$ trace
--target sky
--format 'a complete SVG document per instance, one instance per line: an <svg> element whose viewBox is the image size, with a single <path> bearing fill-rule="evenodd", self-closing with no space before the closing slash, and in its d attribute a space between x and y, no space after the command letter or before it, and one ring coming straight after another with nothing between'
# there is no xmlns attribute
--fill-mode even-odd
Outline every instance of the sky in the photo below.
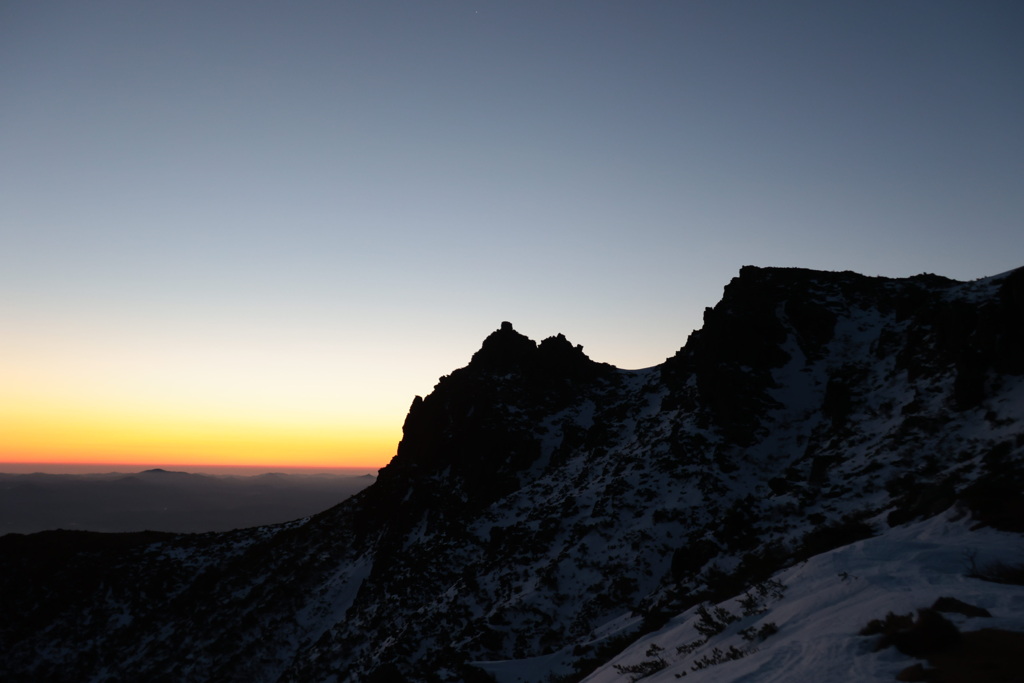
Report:
<svg viewBox="0 0 1024 683"><path fill-rule="evenodd" d="M931 0L799 1L448 0L379 2L1 1L0 16L0 462L48 462L340 467L384 466L394 453L412 397L427 394L441 376L465 365L484 338L506 320L535 341L562 332L595 360L631 369L653 366L674 354L743 265L793 266L901 277L928 271L966 281L1024 266L1024 3Z"/></svg>

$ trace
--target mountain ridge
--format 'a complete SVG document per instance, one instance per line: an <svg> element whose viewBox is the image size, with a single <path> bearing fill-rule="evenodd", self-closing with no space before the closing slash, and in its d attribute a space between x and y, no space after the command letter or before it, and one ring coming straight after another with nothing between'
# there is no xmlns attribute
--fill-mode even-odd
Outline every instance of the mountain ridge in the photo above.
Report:
<svg viewBox="0 0 1024 683"><path fill-rule="evenodd" d="M101 679L103 675L261 681L472 681L488 674L471 663L559 656L532 680L578 680L625 645L700 604L720 601L807 558L876 534L881 528L935 515L961 500L982 520L1013 526L1024 455L1024 269L969 283L926 274L906 279L747 266L725 288L722 298L676 354L654 368L627 372L593 361L560 334L536 344L503 322L465 365L440 379L431 394L413 399L395 455L374 484L333 509L290 524L132 545L118 554L81 553L61 568L34 562L30 553L0 561L7 580L24 583L35 572L27 591L4 597L6 614L45 613L0 627L0 640L12 654L0 669L6 677ZM84 566L88 580L67 580Z"/></svg>

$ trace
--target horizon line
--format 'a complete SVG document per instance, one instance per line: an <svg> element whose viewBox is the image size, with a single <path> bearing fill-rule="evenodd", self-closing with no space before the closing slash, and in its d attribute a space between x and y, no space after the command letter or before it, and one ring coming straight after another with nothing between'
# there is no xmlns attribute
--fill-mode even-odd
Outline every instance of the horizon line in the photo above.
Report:
<svg viewBox="0 0 1024 683"><path fill-rule="evenodd" d="M156 469L214 474L239 474L243 473L256 474L264 473L307 474L320 472L329 473L367 473L375 474L386 465L340 465L336 466L291 464L271 465L256 464L252 465L143 462L128 463L124 462L40 461L0 461L0 474L31 474L35 473L52 474L133 473Z"/></svg>

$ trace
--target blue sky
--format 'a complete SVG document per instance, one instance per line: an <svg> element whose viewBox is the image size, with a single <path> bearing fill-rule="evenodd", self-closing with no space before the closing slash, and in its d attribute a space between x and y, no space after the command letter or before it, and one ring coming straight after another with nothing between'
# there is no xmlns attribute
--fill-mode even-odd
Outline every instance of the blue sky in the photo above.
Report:
<svg viewBox="0 0 1024 683"><path fill-rule="evenodd" d="M652 366L673 354L743 264L794 266L902 277L926 271L968 280L1024 265L1024 40L1024 6L1016 2L532 2L100 2L10 2L0 5L0 315L7 426L28 420L21 406L34 405L36 430L49 404L57 432L60 411L176 416L174 425L222 420L221 434L256 420L345 435L359 426L378 425L393 443L412 396L429 392L438 377L461 365L503 319L537 340L561 332L595 359L628 368Z"/></svg>

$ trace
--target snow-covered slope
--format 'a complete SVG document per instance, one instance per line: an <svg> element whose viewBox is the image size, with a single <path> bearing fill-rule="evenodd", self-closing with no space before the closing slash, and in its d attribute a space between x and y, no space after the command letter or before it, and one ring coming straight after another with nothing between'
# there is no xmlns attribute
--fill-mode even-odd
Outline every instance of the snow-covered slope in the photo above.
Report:
<svg viewBox="0 0 1024 683"><path fill-rule="evenodd" d="M413 400L396 456L373 485L330 511L286 525L195 537L75 540L76 550L57 552L47 538L0 538L0 610L17 616L0 627L4 678L100 680L104 678L279 681L475 681L571 681L640 675L615 669L664 659L663 679L743 640L736 629L761 624L751 617L689 653L675 650L692 642L693 615L760 588L771 601L764 619L779 626L754 655L688 674L769 676L818 629L825 655L857 650L854 634L865 624L829 621L828 611L883 598L855 587L894 585L885 575L910 583L926 569L887 570L881 549L926 543L944 528L932 518L959 503L972 518L947 527L970 543L988 543L965 530L981 522L1020 532L1024 422L1024 270L964 284L931 275L899 280L803 270L744 268L679 353L659 367L628 373L593 361L559 334L536 344L506 324L487 338L468 365L441 379L430 396ZM868 675L888 676L883 653L856 660Z"/></svg>
<svg viewBox="0 0 1024 683"><path fill-rule="evenodd" d="M722 609L738 618L720 633L709 637L697 629L705 623L695 607L673 618L664 628L642 637L585 679L585 683L608 683L634 680L636 665L654 661L659 670L644 678L652 683L677 680L684 673L687 681L780 683L794 681L829 681L833 683L895 680L897 673L918 661L892 647L875 651L880 637L858 635L872 620L883 619L887 613L912 614L946 596L989 611L992 617L981 618L946 612L946 617L962 631L996 628L1024 632L1024 587L968 577L974 565L998 562L1024 564L1024 546L1017 535L990 529L975 530L965 511L953 508L935 517L885 530L878 536L823 553L772 576L765 596L754 590L709 608L710 615ZM499 681L538 680L517 675L514 667L495 667ZM739 658L701 667L702 662L715 661L714 650L738 653ZM766 628L773 633L762 639L756 635ZM757 609L747 609L754 597Z"/></svg>

